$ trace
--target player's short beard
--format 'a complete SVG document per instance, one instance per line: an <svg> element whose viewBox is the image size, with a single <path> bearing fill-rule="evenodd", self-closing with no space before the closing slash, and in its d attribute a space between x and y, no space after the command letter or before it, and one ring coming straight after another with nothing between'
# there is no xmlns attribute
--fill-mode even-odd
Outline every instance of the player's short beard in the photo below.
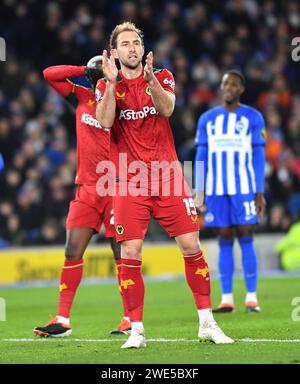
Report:
<svg viewBox="0 0 300 384"><path fill-rule="evenodd" d="M139 62L135 65L131 65L128 63L126 63L122 61L119 58L120 63L125 67L131 70L135 70L136 69L140 66L141 62L141 61Z"/></svg>

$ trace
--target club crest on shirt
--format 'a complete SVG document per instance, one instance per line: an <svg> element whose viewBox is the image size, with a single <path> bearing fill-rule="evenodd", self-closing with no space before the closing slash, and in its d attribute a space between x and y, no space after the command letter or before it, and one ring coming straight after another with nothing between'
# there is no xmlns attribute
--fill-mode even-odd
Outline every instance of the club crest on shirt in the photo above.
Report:
<svg viewBox="0 0 300 384"><path fill-rule="evenodd" d="M235 132L241 134L243 131L244 133L247 128L247 125L241 120L240 120L236 122L235 128Z"/></svg>
<svg viewBox="0 0 300 384"><path fill-rule="evenodd" d="M151 96L151 92L149 87L147 87L145 91L147 95Z"/></svg>
<svg viewBox="0 0 300 384"><path fill-rule="evenodd" d="M121 92L116 92L116 95L117 99L124 99L126 94L125 92L119 93Z"/></svg>
<svg viewBox="0 0 300 384"><path fill-rule="evenodd" d="M120 235L122 235L123 234L125 230L123 226L123 225L120 224L116 226L116 232Z"/></svg>

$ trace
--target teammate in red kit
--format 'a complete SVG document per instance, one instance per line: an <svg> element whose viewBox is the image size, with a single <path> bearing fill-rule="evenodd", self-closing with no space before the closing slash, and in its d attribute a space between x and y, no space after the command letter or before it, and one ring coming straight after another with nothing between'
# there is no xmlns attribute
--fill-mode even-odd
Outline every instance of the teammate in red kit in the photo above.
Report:
<svg viewBox="0 0 300 384"><path fill-rule="evenodd" d="M232 339L226 336L214 321L211 310L210 293L210 281L208 267L200 248L199 237L199 222L191 194L186 185L181 172L175 169L171 176L156 176L153 189L152 178L149 188L149 175L156 174L158 163L163 164L163 171L173 167L167 166L177 162L177 157L168 118L173 113L175 102L175 84L173 76L167 69L157 70L153 69L153 52L147 54L145 67L141 66L144 53L143 34L133 23L126 22L117 26L112 33L110 40L111 53L109 60L107 51L103 50L103 73L105 78L98 81L95 94L97 102L97 118L101 126L111 130L110 141L110 158L116 166L117 170L116 194L113 198L117 242L121 242L121 287L129 312L132 330L129 338L121 348L138 348L146 346L143 323L144 285L141 271L142 263L142 246L151 214L176 241L184 257L186 278L194 297L199 317L199 340L210 340L216 343L233 343ZM137 194L138 186L132 194L132 186L138 178L141 194ZM174 193L177 185L183 185L187 187L180 193ZM169 193L164 193L164 187L171 184ZM115 59L119 60L121 71L116 68ZM140 177L141 173L146 176Z"/></svg>
<svg viewBox="0 0 300 384"><path fill-rule="evenodd" d="M94 96L95 85L102 75L100 71L102 63L102 56L96 56L88 62L87 66L71 66L63 65L46 68L43 73L46 80L60 95L66 98L76 109L77 162L77 173L75 182L78 186L75 199L71 201L66 225L67 235L65 254L65 261L60 280L60 297L57 315L45 327L37 327L33 330L37 335L59 337L71 335L71 327L69 317L72 303L83 274L83 255L92 236L99 231L103 221L106 228L106 235L110 240L119 277L121 260L120 255L120 247L116 242L114 235L112 200L111 196L101 197L97 195L96 186L100 174L96 172L98 163L109 158L109 132L100 126L96 118L96 104ZM117 330L111 333L130 333L130 324L128 314L124 305L124 317ZM92 85L92 89L75 84L68 78L85 75Z"/></svg>

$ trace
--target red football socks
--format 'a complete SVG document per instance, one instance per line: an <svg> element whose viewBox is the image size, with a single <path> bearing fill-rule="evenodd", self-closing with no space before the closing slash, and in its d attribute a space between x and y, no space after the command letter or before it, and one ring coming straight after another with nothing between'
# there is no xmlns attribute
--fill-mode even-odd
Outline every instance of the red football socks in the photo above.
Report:
<svg viewBox="0 0 300 384"><path fill-rule="evenodd" d="M142 274L142 261L136 260L126 259L122 258L122 264L120 278L121 279L120 284L124 301L127 309L129 312L130 322L141 322L143 316L144 294L144 284Z"/></svg>
<svg viewBox="0 0 300 384"><path fill-rule="evenodd" d="M78 260L65 260L64 266L61 274L59 291L60 289L60 295L59 306L57 314L64 317L69 318L71 308L73 300L82 277L83 271L83 258Z"/></svg>
<svg viewBox="0 0 300 384"><path fill-rule="evenodd" d="M193 255L184 255L185 269L186 279L190 288L191 288L194 298L197 309L205 309L211 307L210 290L210 279L208 267L203 254L201 251L197 254Z"/></svg>
<svg viewBox="0 0 300 384"><path fill-rule="evenodd" d="M117 270L117 274L119 286L119 289L122 300L123 306L123 317L129 317L129 312L126 306L126 304L121 287L121 278L120 278L122 262L121 258L120 258L116 260L115 261L115 262Z"/></svg>

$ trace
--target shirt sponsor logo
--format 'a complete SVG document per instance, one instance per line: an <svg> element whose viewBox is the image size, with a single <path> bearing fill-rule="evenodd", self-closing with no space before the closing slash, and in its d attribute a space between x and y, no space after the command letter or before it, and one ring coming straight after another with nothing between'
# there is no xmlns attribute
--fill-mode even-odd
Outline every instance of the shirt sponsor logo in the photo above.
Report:
<svg viewBox="0 0 300 384"><path fill-rule="evenodd" d="M103 129L99 123L93 116L89 114L83 113L81 118L81 122L93 127ZM104 129L105 131L109 131L109 129Z"/></svg>
<svg viewBox="0 0 300 384"><path fill-rule="evenodd" d="M122 110L120 112L119 116L119 120L123 119L122 118L126 120L134 120L146 118L149 114L152 115L158 114L157 113L155 107L144 106L142 110L138 111L134 111L130 109Z"/></svg>
<svg viewBox="0 0 300 384"><path fill-rule="evenodd" d="M173 92L175 88L175 82L172 80L167 78L166 77L163 81L164 84L168 85L172 88Z"/></svg>

